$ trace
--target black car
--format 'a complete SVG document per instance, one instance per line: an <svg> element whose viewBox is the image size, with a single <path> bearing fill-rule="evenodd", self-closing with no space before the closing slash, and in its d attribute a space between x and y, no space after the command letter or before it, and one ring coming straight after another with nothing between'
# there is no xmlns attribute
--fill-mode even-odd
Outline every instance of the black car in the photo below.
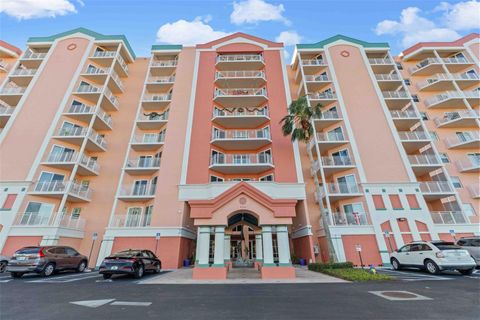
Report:
<svg viewBox="0 0 480 320"><path fill-rule="evenodd" d="M158 274L161 270L161 261L156 257L154 253L149 250L144 250L130 249L118 252L105 258L99 268L99 273L103 274L103 278L107 279L111 278L113 274L128 274L132 275L136 278L141 278L145 272L152 271Z"/></svg>

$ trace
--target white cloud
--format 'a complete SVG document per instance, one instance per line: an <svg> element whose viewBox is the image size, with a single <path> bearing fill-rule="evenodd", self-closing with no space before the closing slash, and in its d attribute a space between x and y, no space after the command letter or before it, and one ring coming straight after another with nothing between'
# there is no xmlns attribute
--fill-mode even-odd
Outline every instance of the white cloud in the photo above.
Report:
<svg viewBox="0 0 480 320"><path fill-rule="evenodd" d="M230 16L230 21L234 24L238 25L246 23L257 23L263 21L280 21L287 25L290 25L290 21L283 16L283 12L285 11L283 4L275 5L268 3L263 0L244 0L246 1L236 2L233 3L233 11Z"/></svg>
<svg viewBox="0 0 480 320"><path fill-rule="evenodd" d="M157 32L157 41L160 42L172 44L177 44L190 45L206 43L228 35L229 33L214 30L208 23L211 19L210 15L205 17L197 17L192 21L187 21L182 19L172 23L167 23L161 26Z"/></svg>
<svg viewBox="0 0 480 320"><path fill-rule="evenodd" d="M71 13L77 13L76 9L72 2L67 0L0 0L0 12L16 18L20 20L27 19L62 16Z"/></svg>
<svg viewBox="0 0 480 320"><path fill-rule="evenodd" d="M444 11L443 17L448 27L454 30L459 30L480 29L480 3L475 0L470 1L460 2L455 4L451 4L447 2L441 2L435 9L435 11Z"/></svg>
<svg viewBox="0 0 480 320"><path fill-rule="evenodd" d="M393 35L402 35L402 45L406 47L410 46L418 42L433 41L450 41L455 40L461 36L453 29L437 26L434 22L424 17L420 16L421 9L414 7L409 7L403 10L402 10L399 21L389 20L384 20L377 24L375 31L377 35L384 35L388 34Z"/></svg>
<svg viewBox="0 0 480 320"><path fill-rule="evenodd" d="M282 31L275 39L275 41L284 43L285 46L292 46L297 44L301 42L302 38L296 31Z"/></svg>

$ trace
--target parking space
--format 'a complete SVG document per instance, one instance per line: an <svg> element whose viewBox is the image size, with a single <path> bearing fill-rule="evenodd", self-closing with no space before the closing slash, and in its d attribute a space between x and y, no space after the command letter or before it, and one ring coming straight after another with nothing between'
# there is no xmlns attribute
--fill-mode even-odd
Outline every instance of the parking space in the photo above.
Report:
<svg viewBox="0 0 480 320"><path fill-rule="evenodd" d="M444 271L437 275L433 275L421 270L413 269L406 269L398 271L392 269L386 268L379 268L376 270L380 273L389 275L399 280L406 281L432 281L455 280L459 280L467 278L472 279L480 280L480 270L475 270L473 274L469 276L462 276L459 272L453 271Z"/></svg>

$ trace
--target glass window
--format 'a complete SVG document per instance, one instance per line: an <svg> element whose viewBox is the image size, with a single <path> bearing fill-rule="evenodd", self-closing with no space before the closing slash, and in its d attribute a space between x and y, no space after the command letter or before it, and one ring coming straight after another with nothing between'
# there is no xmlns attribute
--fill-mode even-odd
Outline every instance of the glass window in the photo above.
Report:
<svg viewBox="0 0 480 320"><path fill-rule="evenodd" d="M410 245L407 245L403 246L400 250L399 248L399 252L409 252L411 247Z"/></svg>
<svg viewBox="0 0 480 320"><path fill-rule="evenodd" d="M261 176L260 181L273 181L273 175L268 175L266 176L262 177Z"/></svg>
<svg viewBox="0 0 480 320"><path fill-rule="evenodd" d="M404 79L404 81L405 85L410 86L411 84L410 80L408 79Z"/></svg>
<svg viewBox="0 0 480 320"><path fill-rule="evenodd" d="M153 205L152 205L145 207L145 212L142 223L142 226L150 226L151 222L151 220L153 209Z"/></svg>
<svg viewBox="0 0 480 320"><path fill-rule="evenodd" d="M450 162L447 154L445 153L440 153L439 155L442 162L443 163L448 163Z"/></svg>
<svg viewBox="0 0 480 320"><path fill-rule="evenodd" d="M420 112L420 113L422 120L429 120L428 116L426 112Z"/></svg>
<svg viewBox="0 0 480 320"><path fill-rule="evenodd" d="M54 254L66 254L66 251L64 247L57 247L52 250Z"/></svg>
<svg viewBox="0 0 480 320"><path fill-rule="evenodd" d="M438 141L439 139L438 134L435 132L431 132L431 131L429 132L430 138L434 141Z"/></svg>
<svg viewBox="0 0 480 320"><path fill-rule="evenodd" d="M72 219L78 219L80 217L81 209L83 208L73 208L72 210L71 217L72 215Z"/></svg>
<svg viewBox="0 0 480 320"><path fill-rule="evenodd" d="M420 101L417 95L412 95L412 98L414 102L419 102Z"/></svg>
<svg viewBox="0 0 480 320"><path fill-rule="evenodd" d="M210 178L210 182L223 182L224 180L225 179L215 176L211 175Z"/></svg>
<svg viewBox="0 0 480 320"><path fill-rule="evenodd" d="M135 227L139 226L141 217L142 208L136 207L132 208L129 208L128 210L127 217L125 225L127 227Z"/></svg>
<svg viewBox="0 0 480 320"><path fill-rule="evenodd" d="M78 255L78 252L72 248L66 247L65 250L67 255L71 256L75 256Z"/></svg>
<svg viewBox="0 0 480 320"><path fill-rule="evenodd" d="M461 182L459 178L459 177L452 176L451 178L453 186L458 189L458 188L462 188L463 187Z"/></svg>
<svg viewBox="0 0 480 320"><path fill-rule="evenodd" d="M400 62L396 62L397 69L399 70L403 70L403 66Z"/></svg>
<svg viewBox="0 0 480 320"><path fill-rule="evenodd" d="M475 216L475 210L471 203L463 203L462 206L462 210L466 216Z"/></svg>

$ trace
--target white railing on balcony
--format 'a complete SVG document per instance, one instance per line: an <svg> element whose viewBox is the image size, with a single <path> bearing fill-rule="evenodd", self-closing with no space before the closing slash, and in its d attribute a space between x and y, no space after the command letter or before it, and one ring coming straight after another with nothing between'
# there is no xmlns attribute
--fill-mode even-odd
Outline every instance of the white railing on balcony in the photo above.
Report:
<svg viewBox="0 0 480 320"><path fill-rule="evenodd" d="M37 59L42 59L45 57L47 53L43 52L34 52L28 49L24 54L22 58L23 59L28 59L32 60Z"/></svg>
<svg viewBox="0 0 480 320"><path fill-rule="evenodd" d="M109 127L112 127L113 121L111 116L100 108L97 108L97 111L95 112L99 118L103 120Z"/></svg>
<svg viewBox="0 0 480 320"><path fill-rule="evenodd" d="M402 119L419 118L419 116L416 112L415 110L406 110L402 111L398 110L390 110L391 115L393 119Z"/></svg>
<svg viewBox="0 0 480 320"><path fill-rule="evenodd" d="M244 165L267 164L272 164L272 156L268 154L260 153L262 154L216 154L212 156L210 164L213 165Z"/></svg>
<svg viewBox="0 0 480 320"><path fill-rule="evenodd" d="M434 118L434 123L435 123L437 127L445 124L448 123L464 119L475 119L479 117L479 116L476 111L472 110L467 110L463 111L446 112L442 118L438 117Z"/></svg>
<svg viewBox="0 0 480 320"><path fill-rule="evenodd" d="M430 140L430 137L426 132L422 131L402 131L398 132L400 139L404 141L411 141L426 140Z"/></svg>
<svg viewBox="0 0 480 320"><path fill-rule="evenodd" d="M478 90L473 90L469 91L463 91L464 96L467 98L473 98L480 99L480 91Z"/></svg>
<svg viewBox="0 0 480 320"><path fill-rule="evenodd" d="M93 114L94 110L95 110L95 106L88 105L81 103L83 104L72 104L68 109L66 113L77 114Z"/></svg>
<svg viewBox="0 0 480 320"><path fill-rule="evenodd" d="M368 60L371 65L388 65L393 64L393 61L389 58L369 58Z"/></svg>
<svg viewBox="0 0 480 320"><path fill-rule="evenodd" d="M109 57L113 57L115 56L117 52L115 51L95 51L92 56L95 57L100 58Z"/></svg>
<svg viewBox="0 0 480 320"><path fill-rule="evenodd" d="M452 74L453 78L456 80L479 80L479 77L477 73L458 73L456 74Z"/></svg>
<svg viewBox="0 0 480 320"><path fill-rule="evenodd" d="M92 130L89 135L89 139L104 149L108 148L107 147L107 143L104 137L93 130Z"/></svg>
<svg viewBox="0 0 480 320"><path fill-rule="evenodd" d="M322 75L305 75L305 80L308 82L323 82L330 81L329 76L325 74L320 74Z"/></svg>
<svg viewBox="0 0 480 320"><path fill-rule="evenodd" d="M4 103L0 103L0 116L8 116L12 114L14 110L14 108L3 104Z"/></svg>
<svg viewBox="0 0 480 320"><path fill-rule="evenodd" d="M4 87L0 89L0 94L11 95L15 95L22 94L25 92L26 88L22 87Z"/></svg>
<svg viewBox="0 0 480 320"><path fill-rule="evenodd" d="M320 142L331 142L342 141L346 141L345 137L344 137L343 133L337 132L318 132L317 135L317 140Z"/></svg>
<svg viewBox="0 0 480 320"><path fill-rule="evenodd" d="M60 220L57 222L59 227L71 229L83 230L85 226L86 221L82 218L73 216L69 214L69 215L64 214L66 215L60 216Z"/></svg>
<svg viewBox="0 0 480 320"><path fill-rule="evenodd" d="M325 111L320 113L322 114L319 116L314 116L314 119L317 120L326 120L341 119L341 117L338 111Z"/></svg>
<svg viewBox="0 0 480 320"><path fill-rule="evenodd" d="M95 86L89 85L81 85L77 88L76 92L83 93L97 93L101 91L101 88Z"/></svg>
<svg viewBox="0 0 480 320"><path fill-rule="evenodd" d="M263 62L264 60L262 55L258 54L226 54L224 55L218 55L216 59L217 63L222 62Z"/></svg>
<svg viewBox="0 0 480 320"><path fill-rule="evenodd" d="M120 188L120 193L119 191L120 196L139 197L143 197L148 196L146 197L155 196L156 184L140 185L130 184L132 185L125 185Z"/></svg>
<svg viewBox="0 0 480 320"><path fill-rule="evenodd" d="M408 155L408 158L411 165L440 165L441 161L433 154L422 154L420 155Z"/></svg>
<svg viewBox="0 0 480 320"><path fill-rule="evenodd" d="M76 152L71 153L67 152L62 152L64 153L50 153L47 158L46 161L48 163L72 163L76 162L78 157L78 153Z"/></svg>
<svg viewBox="0 0 480 320"><path fill-rule="evenodd" d="M467 186L467 190L468 189L470 194L472 198L479 198L480 196L480 186L477 184L473 185Z"/></svg>
<svg viewBox="0 0 480 320"><path fill-rule="evenodd" d="M445 181L430 181L426 182L420 182L420 190L424 193L452 193L453 189L449 182Z"/></svg>
<svg viewBox="0 0 480 320"><path fill-rule="evenodd" d="M216 88L214 93L214 97L231 96L267 96L267 92L266 88L257 89L255 88L249 88L227 89L222 89Z"/></svg>
<svg viewBox="0 0 480 320"><path fill-rule="evenodd" d="M480 140L480 136L478 132L474 131L466 131L468 132L463 132L461 138L460 136L456 136L448 137L444 140L448 148L455 147L455 146L464 144Z"/></svg>
<svg viewBox="0 0 480 320"><path fill-rule="evenodd" d="M133 138L132 143L141 144L150 144L163 143L165 139L165 134L163 131L162 133L154 134L135 135Z"/></svg>
<svg viewBox="0 0 480 320"><path fill-rule="evenodd" d="M57 227L80 230L83 230L85 225L85 219L66 214L62 215L61 213L45 215L37 212L25 212L23 213L18 213L15 217L13 224L13 226L42 226Z"/></svg>
<svg viewBox="0 0 480 320"><path fill-rule="evenodd" d="M83 166L96 173L98 173L100 169L100 165L98 164L97 160L93 158L86 155L83 155L80 160L79 164Z"/></svg>
<svg viewBox="0 0 480 320"><path fill-rule="evenodd" d="M239 140L258 139L270 139L270 132L266 130L230 130L218 131L214 130L212 134L212 140L216 140L235 139Z"/></svg>
<svg viewBox="0 0 480 320"><path fill-rule="evenodd" d="M441 62L439 59L435 58L427 58L416 64L416 66L409 68L409 72L412 73L413 73L429 65L436 64L440 64Z"/></svg>
<svg viewBox="0 0 480 320"><path fill-rule="evenodd" d="M332 212L332 214L331 221L329 218L329 224L333 223L333 225L338 226L356 226L367 225L369 224L366 216L365 213L349 212L350 213L340 212Z"/></svg>
<svg viewBox="0 0 480 320"><path fill-rule="evenodd" d="M443 62L446 64L464 64L471 63L466 58L462 57L452 57L448 58L442 58Z"/></svg>
<svg viewBox="0 0 480 320"><path fill-rule="evenodd" d="M409 98L409 94L405 91L382 91L383 97L386 99L407 99Z"/></svg>
<svg viewBox="0 0 480 320"><path fill-rule="evenodd" d="M313 100L328 100L337 99L337 98L335 93L327 92L315 92L317 93L312 93L308 94L309 98Z"/></svg>
<svg viewBox="0 0 480 320"><path fill-rule="evenodd" d="M63 127L59 129L58 136L69 137L76 137L85 136L87 131L87 128L81 127Z"/></svg>
<svg viewBox="0 0 480 320"><path fill-rule="evenodd" d="M323 185L326 189L328 194L335 195L343 195L356 194L361 193L359 184L345 183L327 183ZM323 186L320 188L322 195L324 191L324 190Z"/></svg>
<svg viewBox="0 0 480 320"><path fill-rule="evenodd" d="M12 71L11 75L18 76L30 76L35 74L37 70L38 69L24 69L20 68Z"/></svg>
<svg viewBox="0 0 480 320"><path fill-rule="evenodd" d="M156 94L158 95L150 94L144 94L143 99L143 101L159 101L157 102L166 101L171 101L172 97L172 95L170 94Z"/></svg>
<svg viewBox="0 0 480 320"><path fill-rule="evenodd" d="M400 81L401 79L401 78L398 74L394 73L392 74L375 74L375 76L376 80L381 81Z"/></svg>
<svg viewBox="0 0 480 320"><path fill-rule="evenodd" d="M213 112L213 117L235 117L256 116L263 116L268 117L268 108L266 107L260 108L262 109L256 108L251 108L251 110L248 110L250 109L245 107L241 107L239 108L235 108L233 111L224 109L219 109L215 108Z"/></svg>
<svg viewBox="0 0 480 320"><path fill-rule="evenodd" d="M417 83L417 85L416 85L418 89L422 89L423 88L439 81L448 80L453 80L453 77L449 76L451 75L440 73L442 74L436 74L430 78L427 79L421 82Z"/></svg>
<svg viewBox="0 0 480 320"><path fill-rule="evenodd" d="M305 66L324 66L328 64L322 59L302 59L302 65Z"/></svg>
<svg viewBox="0 0 480 320"><path fill-rule="evenodd" d="M0 70L1 68L4 72L7 71L7 68L9 64L2 59L0 59Z"/></svg>
<svg viewBox="0 0 480 320"><path fill-rule="evenodd" d="M168 119L169 114L168 112L164 112L160 114L155 112L151 112L153 113L145 113L147 114L142 113L138 115L137 121L167 121Z"/></svg>
<svg viewBox="0 0 480 320"><path fill-rule="evenodd" d="M460 160L456 162L456 166L459 172L467 171L469 170L480 169L480 159L478 158L474 159L468 159Z"/></svg>
<svg viewBox="0 0 480 320"><path fill-rule="evenodd" d="M437 95L433 96L429 98L425 99L424 104L428 107L429 107L444 101L455 98L463 98L464 95L460 92L454 91L447 91L447 92Z"/></svg>
<svg viewBox="0 0 480 320"><path fill-rule="evenodd" d="M125 73L128 73L128 66L124 59L123 58L119 52L116 57L117 59L117 60L123 69L124 69Z"/></svg>
<svg viewBox="0 0 480 320"><path fill-rule="evenodd" d="M265 78L265 73L262 71L217 71L215 74L215 79L232 78Z"/></svg>
<svg viewBox="0 0 480 320"><path fill-rule="evenodd" d="M37 181L34 186L33 191L37 193L44 193L48 194L52 193L55 194L62 193L66 193L70 194L86 199L90 199L92 191L88 186L80 184L75 182L63 181Z"/></svg>
<svg viewBox="0 0 480 320"><path fill-rule="evenodd" d="M111 74L111 77L118 86L122 92L123 90L124 92L124 86L122 81L116 72L113 71Z"/></svg>
<svg viewBox="0 0 480 320"><path fill-rule="evenodd" d="M130 228L149 227L151 222L151 216L147 216L143 214L139 216L135 215L128 215L122 214L124 215L115 214L111 222L110 227L115 228Z"/></svg>
<svg viewBox="0 0 480 320"><path fill-rule="evenodd" d="M167 76L163 77L159 76L151 76L147 79L147 83L174 83L175 79L175 76Z"/></svg>
<svg viewBox="0 0 480 320"><path fill-rule="evenodd" d="M468 218L460 211L432 211L431 213L432 219L435 224L468 224L469 222Z"/></svg>
<svg viewBox="0 0 480 320"><path fill-rule="evenodd" d="M105 88L104 93L104 95L118 110L119 106L119 102L117 97L107 88Z"/></svg>
<svg viewBox="0 0 480 320"><path fill-rule="evenodd" d="M110 70L110 68L87 68L84 73L84 74L95 75L107 74Z"/></svg>
<svg viewBox="0 0 480 320"><path fill-rule="evenodd" d="M321 158L323 167L324 166L351 166L354 164L353 159L352 159L348 156L322 156Z"/></svg>
<svg viewBox="0 0 480 320"><path fill-rule="evenodd" d="M152 60L150 64L151 67L176 67L177 65L177 60Z"/></svg>
<svg viewBox="0 0 480 320"><path fill-rule="evenodd" d="M129 168L137 168L141 169L152 168L158 168L160 165L160 158L156 158L152 157L153 158L143 158L131 159L127 160L126 167Z"/></svg>

